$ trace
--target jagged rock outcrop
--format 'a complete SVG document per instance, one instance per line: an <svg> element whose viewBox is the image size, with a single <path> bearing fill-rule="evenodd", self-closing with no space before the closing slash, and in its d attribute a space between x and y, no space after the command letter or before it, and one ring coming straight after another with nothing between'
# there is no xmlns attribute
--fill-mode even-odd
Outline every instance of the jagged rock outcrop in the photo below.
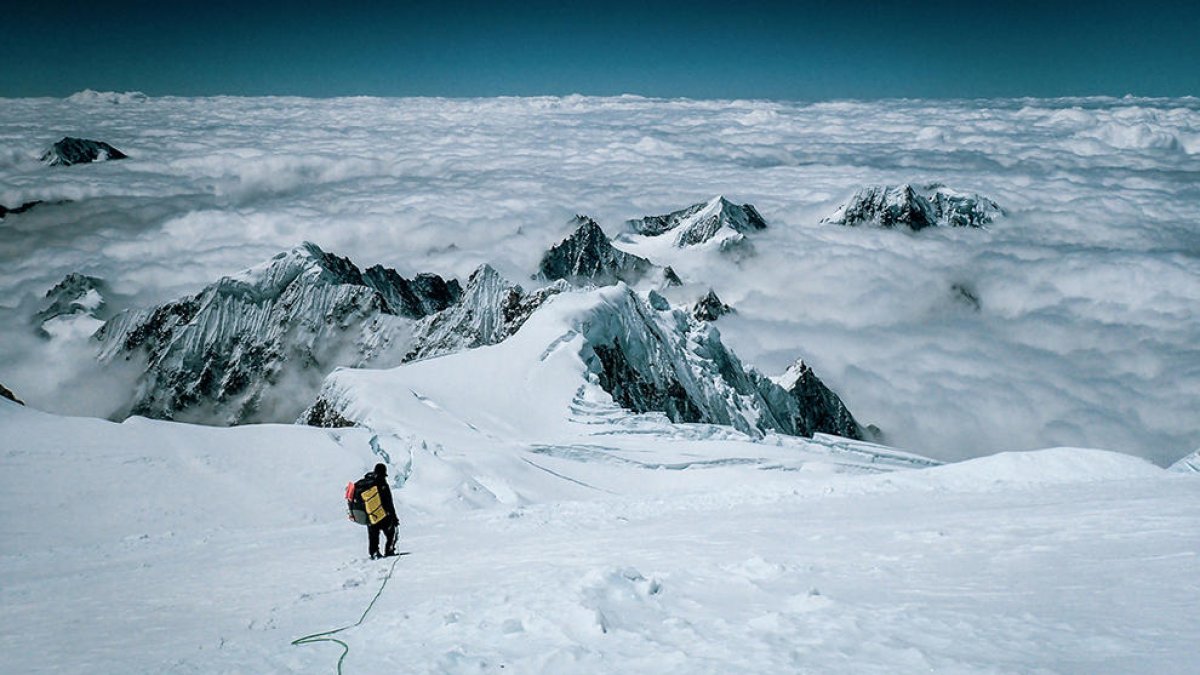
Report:
<svg viewBox="0 0 1200 675"><path fill-rule="evenodd" d="M23 401L16 397L14 393L2 384L0 384L0 397L14 402L21 405L25 405Z"/></svg>
<svg viewBox="0 0 1200 675"><path fill-rule="evenodd" d="M458 302L462 294L462 289L458 281L453 279L447 281L435 274L421 273L409 281L393 269L376 265L364 271L362 277L362 283L375 289L383 296L388 308L388 313L414 318L421 318L438 312Z"/></svg>
<svg viewBox="0 0 1200 675"><path fill-rule="evenodd" d="M104 296L105 286L103 281L97 278L76 273L71 273L49 290L45 295L43 307L36 315L36 319L42 323L58 317L85 314L95 317L105 309L106 301Z"/></svg>
<svg viewBox="0 0 1200 675"><path fill-rule="evenodd" d="M51 166L63 166L100 161L125 159L127 155L105 142L71 137L64 137L43 154L41 161Z"/></svg>
<svg viewBox="0 0 1200 675"><path fill-rule="evenodd" d="M565 280L573 284L609 285L621 281L635 283L654 267L648 260L616 249L598 224L587 216L577 216L573 222L578 228L567 238L547 251L540 262L537 278L548 281Z"/></svg>
<svg viewBox="0 0 1200 675"><path fill-rule="evenodd" d="M670 266L666 266L662 272L662 278L661 287L665 288L670 287L676 287L681 286L683 282L676 272Z"/></svg>
<svg viewBox="0 0 1200 675"><path fill-rule="evenodd" d="M869 186L858 191L850 200L822 222L849 226L870 225L885 228L906 227L914 231L936 226L981 228L1005 213L994 201L977 194L960 192L936 183L917 188L909 184L893 186Z"/></svg>
<svg viewBox="0 0 1200 675"><path fill-rule="evenodd" d="M365 275L349 260L325 252L307 242L252 269L222 279L197 294L150 309L124 312L111 319L96 333L102 361L145 359L145 369L129 407L129 414L220 424L294 420L329 371L338 366L357 363L363 358L358 345L364 330L382 317L422 317L425 311L458 299L458 283L428 279L417 284L381 268Z"/></svg>
<svg viewBox="0 0 1200 675"><path fill-rule="evenodd" d="M21 214L43 203L43 200L35 200L31 201L25 202L15 207L7 207L0 203L0 219L4 218L9 214Z"/></svg>
<svg viewBox="0 0 1200 675"><path fill-rule="evenodd" d="M509 282L492 267L485 264L470 275L460 303L419 323L414 329L410 349L402 361L421 360L454 352L498 343L515 333L536 309L552 296L570 289L570 285L563 279L528 294L521 286Z"/></svg>
<svg viewBox="0 0 1200 675"><path fill-rule="evenodd" d="M836 435L857 440L864 440L864 431L838 396L825 385L802 360L798 360L775 382L787 392L795 403L794 426L796 435L811 436L816 432Z"/></svg>
<svg viewBox="0 0 1200 675"><path fill-rule="evenodd" d="M715 321L719 318L734 311L732 307L722 302L713 289L710 289L707 294L698 300L694 305L692 311L692 315L699 320L710 322Z"/></svg>
<svg viewBox="0 0 1200 675"><path fill-rule="evenodd" d="M767 224L752 204L737 205L719 195L705 203L699 203L672 213L627 221L627 226L636 233L648 236L658 236L668 232L675 232L675 246L683 247L697 245L716 240L726 247L740 241L745 235L765 229Z"/></svg>

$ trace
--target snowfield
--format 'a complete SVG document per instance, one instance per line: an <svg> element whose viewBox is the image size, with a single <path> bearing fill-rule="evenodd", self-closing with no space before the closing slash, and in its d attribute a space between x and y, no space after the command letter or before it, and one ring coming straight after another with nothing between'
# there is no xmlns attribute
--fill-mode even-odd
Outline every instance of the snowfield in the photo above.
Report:
<svg viewBox="0 0 1200 675"><path fill-rule="evenodd" d="M443 410L438 441L371 431L270 425L217 429L133 418L123 424L50 415L0 400L4 470L0 484L0 671L29 673L335 672L340 649L332 644L292 646L293 639L355 623L395 568L363 624L335 636L349 645L344 672L925 672L1189 673L1200 667L1192 627L1200 586L1194 583L1200 550L1200 481L1122 454L1071 448L1005 454L944 466L877 446L828 437L751 439L727 429L671 425L650 415L568 438L560 427L557 444L494 440ZM343 520L342 486L381 459L389 463L402 519L400 558L370 561L365 558L365 529ZM416 403L437 413L436 399Z"/></svg>

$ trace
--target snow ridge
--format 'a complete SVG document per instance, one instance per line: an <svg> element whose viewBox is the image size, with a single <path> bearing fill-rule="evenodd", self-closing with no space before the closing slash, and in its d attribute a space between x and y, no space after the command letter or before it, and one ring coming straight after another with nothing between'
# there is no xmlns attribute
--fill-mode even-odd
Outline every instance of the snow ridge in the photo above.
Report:
<svg viewBox="0 0 1200 675"><path fill-rule="evenodd" d="M844 408L812 410L838 400L832 393L817 397L797 395L741 363L737 356L722 343L719 331L682 308L672 308L652 290L645 298L622 282L614 286L571 291L562 283L547 300L547 288L533 295L540 308L505 341L492 348L470 352L470 367L458 362L468 354L461 352L437 361L438 380L458 383L462 389L475 388L480 372L494 373L493 381L511 386L500 374L513 369L528 383L543 378L559 384L561 400L540 400L552 394L543 387L535 387L537 400L515 405L520 415L572 407L579 387L598 386L618 406L634 413L661 413L673 422L721 425L757 438L769 433L810 435L819 432L862 438L852 417ZM347 422L369 425L377 423L377 415L405 417L399 413L387 413L388 406L373 389L358 391L354 383L362 376L345 370L330 375L316 402L301 419L310 424L335 427ZM465 297L471 298L473 286L493 289L490 295L506 307L521 306L522 300L490 270L474 274ZM374 371L384 390L398 391L419 386L406 384L411 364L389 371ZM569 346L577 356L570 374L552 375L549 371L562 367L563 360L549 357ZM442 349L452 351L469 345L466 341L484 333L455 332ZM826 390L809 370L806 382ZM456 309L429 320L431 326L442 321ZM495 299L482 306L495 306Z"/></svg>

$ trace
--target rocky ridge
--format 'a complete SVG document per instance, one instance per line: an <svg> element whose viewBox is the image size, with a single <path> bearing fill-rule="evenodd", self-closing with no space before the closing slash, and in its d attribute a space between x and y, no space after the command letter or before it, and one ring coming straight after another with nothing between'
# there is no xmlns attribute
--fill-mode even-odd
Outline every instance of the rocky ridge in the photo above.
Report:
<svg viewBox="0 0 1200 675"><path fill-rule="evenodd" d="M674 232L674 244L679 247L695 246L716 240L727 246L741 241L746 234L764 230L768 225L752 204L737 205L719 195L706 202L698 203L681 210L662 215L645 217L627 221L626 226L635 233L652 237Z"/></svg>
<svg viewBox="0 0 1200 675"><path fill-rule="evenodd" d="M614 247L600 226L588 216L577 216L571 223L577 227L572 234L548 250L541 259L538 273L535 278L546 281L564 280L573 284L609 285L621 281L637 283L654 267L648 260L622 251Z"/></svg>
<svg viewBox="0 0 1200 675"><path fill-rule="evenodd" d="M105 142L71 137L64 137L43 154L40 160L50 166L70 166L76 164L125 159L127 155Z"/></svg>
<svg viewBox="0 0 1200 675"><path fill-rule="evenodd" d="M428 279L416 284L389 270L372 268L365 275L347 259L327 253L307 242L256 267L222 279L197 294L149 309L121 312L96 332L101 361L145 359L145 370L126 412L152 417L226 424L293 419L302 405L296 402L306 388L316 389L322 377L336 366L354 364L362 359L354 343L364 329L381 316L417 318L458 300L458 282ZM286 380L288 387L275 388Z"/></svg>
<svg viewBox="0 0 1200 675"><path fill-rule="evenodd" d="M850 200L820 222L850 226L871 225L883 228L906 227L914 231L936 226L982 228L1005 213L993 200L981 195L954 190L936 182L919 188L909 184L877 186L870 186L860 189Z"/></svg>

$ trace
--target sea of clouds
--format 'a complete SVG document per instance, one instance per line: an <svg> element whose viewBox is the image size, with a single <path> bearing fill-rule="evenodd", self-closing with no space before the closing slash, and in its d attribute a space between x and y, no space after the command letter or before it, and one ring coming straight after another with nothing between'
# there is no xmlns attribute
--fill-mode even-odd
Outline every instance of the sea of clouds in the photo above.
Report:
<svg viewBox="0 0 1200 675"><path fill-rule="evenodd" d="M148 98L134 94L84 92L66 99L0 99L0 203L11 207L36 198L52 202L0 222L0 381L41 409L102 415L126 381L95 368L90 345L37 338L30 318L47 289L73 270L106 279L114 306L139 306L173 299L308 239L365 267L379 262L409 274L425 271L465 278L476 265L489 261L510 278L526 282L546 248L566 235L571 215L589 213L615 236L625 219L675 210L719 194L756 205L771 227L753 237L755 256L736 258L693 250L665 259L690 283L672 298L683 302L710 286L738 311L717 325L743 360L774 376L802 355L863 422L878 424L894 445L946 459L1058 445L1110 448L1166 463L1200 447L1200 99L1106 99L838 102L702 101L588 97L465 99ZM819 223L861 185L933 181L990 196L1009 212L987 230L887 231ZM130 156L128 160L54 169L38 163L38 155L65 134L107 141ZM954 286L978 297L977 311Z"/></svg>

